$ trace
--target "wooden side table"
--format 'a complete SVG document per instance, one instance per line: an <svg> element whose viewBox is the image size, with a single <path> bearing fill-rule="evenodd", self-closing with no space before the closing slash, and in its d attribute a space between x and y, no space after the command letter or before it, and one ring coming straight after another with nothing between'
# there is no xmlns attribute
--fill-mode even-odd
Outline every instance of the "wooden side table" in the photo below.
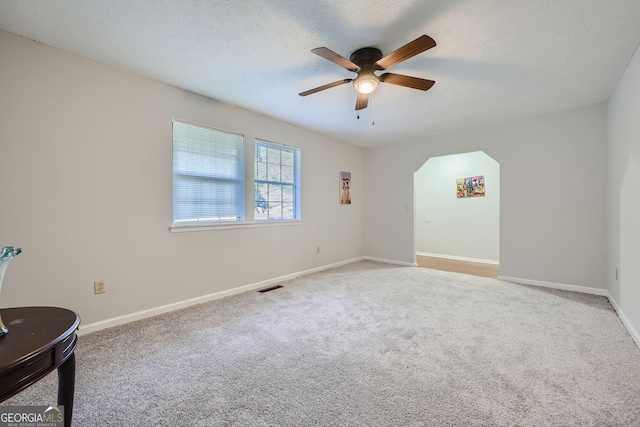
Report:
<svg viewBox="0 0 640 427"><path fill-rule="evenodd" d="M75 385L75 358L74 351L78 340L76 332L80 322L79 314L66 309L53 307L21 307L0 310L0 315L9 331L7 335L0 338L0 403L37 382L55 369L58 369L58 392L57 405L64 405L64 415L65 427L71 426Z"/></svg>

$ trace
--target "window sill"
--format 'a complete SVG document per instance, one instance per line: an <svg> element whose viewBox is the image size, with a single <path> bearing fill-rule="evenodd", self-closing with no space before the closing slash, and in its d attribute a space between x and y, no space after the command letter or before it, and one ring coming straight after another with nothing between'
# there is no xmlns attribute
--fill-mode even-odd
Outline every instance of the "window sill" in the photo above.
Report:
<svg viewBox="0 0 640 427"><path fill-rule="evenodd" d="M172 233L194 232L201 231L224 230L233 229L256 228L302 225L302 220L266 220L266 221L225 224L187 225L173 225L168 229Z"/></svg>

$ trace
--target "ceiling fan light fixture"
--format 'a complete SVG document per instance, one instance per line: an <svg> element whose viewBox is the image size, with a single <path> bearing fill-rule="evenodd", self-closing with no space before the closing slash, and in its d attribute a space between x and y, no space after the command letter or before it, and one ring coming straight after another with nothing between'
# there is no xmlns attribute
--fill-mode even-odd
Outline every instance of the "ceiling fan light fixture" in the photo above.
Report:
<svg viewBox="0 0 640 427"><path fill-rule="evenodd" d="M354 87L359 93L364 94L369 94L374 91L377 87L379 83L379 77L372 73L361 73L353 82Z"/></svg>
<svg viewBox="0 0 640 427"><path fill-rule="evenodd" d="M370 93L376 90L380 83L386 83L424 91L428 90L434 85L435 81L387 72L379 76L375 74L376 71L385 70L436 46L436 42L428 35L423 35L383 57L380 49L373 47L365 47L355 50L348 59L325 47L312 48L312 53L324 58L349 71L357 74L355 79L344 79L321 86L299 93L300 96L305 96L351 82L358 93L356 101L355 111L367 108Z"/></svg>

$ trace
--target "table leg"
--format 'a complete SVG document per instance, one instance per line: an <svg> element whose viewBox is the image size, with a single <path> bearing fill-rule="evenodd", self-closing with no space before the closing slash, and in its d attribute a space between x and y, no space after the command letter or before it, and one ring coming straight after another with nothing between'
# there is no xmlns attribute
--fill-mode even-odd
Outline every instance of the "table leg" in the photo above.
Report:
<svg viewBox="0 0 640 427"><path fill-rule="evenodd" d="M58 367L58 405L64 405L64 423L65 427L71 427L71 422L72 418L74 397L75 383L75 354L73 352L63 364Z"/></svg>

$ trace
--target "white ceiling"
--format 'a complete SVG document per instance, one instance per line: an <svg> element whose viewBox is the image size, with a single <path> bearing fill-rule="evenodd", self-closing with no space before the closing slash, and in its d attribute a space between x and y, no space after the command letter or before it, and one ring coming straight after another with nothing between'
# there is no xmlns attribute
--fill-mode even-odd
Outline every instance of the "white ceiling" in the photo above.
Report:
<svg viewBox="0 0 640 427"><path fill-rule="evenodd" d="M606 101L640 42L640 0L357 0L1 0L0 5L0 27L4 30L228 103L268 115L361 146L384 144L486 123L497 122ZM337 80L356 76L309 51L322 45L348 58L356 48L375 46L385 55L423 34L433 37L438 46L391 68L391 72L436 80L434 88L424 92L383 83L370 99L369 106L356 120L354 88L348 84L302 98L297 93Z"/></svg>

